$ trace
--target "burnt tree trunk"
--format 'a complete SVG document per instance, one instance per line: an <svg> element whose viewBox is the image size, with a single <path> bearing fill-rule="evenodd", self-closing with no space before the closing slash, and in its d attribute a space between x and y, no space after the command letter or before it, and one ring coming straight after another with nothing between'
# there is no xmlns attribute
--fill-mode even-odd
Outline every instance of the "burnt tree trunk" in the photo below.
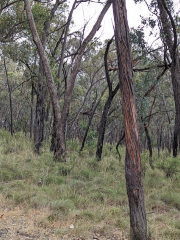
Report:
<svg viewBox="0 0 180 240"><path fill-rule="evenodd" d="M131 240L147 240L147 224L143 190L141 166L140 151L139 136L137 122L137 117L134 91L133 80L133 72L131 52L129 37L129 29L127 19L126 4L126 0L113 0L113 9L115 25L115 37L117 52L118 60L119 78L121 94L123 111L125 132L126 146L125 169L126 179L126 184L129 203L130 213Z"/></svg>

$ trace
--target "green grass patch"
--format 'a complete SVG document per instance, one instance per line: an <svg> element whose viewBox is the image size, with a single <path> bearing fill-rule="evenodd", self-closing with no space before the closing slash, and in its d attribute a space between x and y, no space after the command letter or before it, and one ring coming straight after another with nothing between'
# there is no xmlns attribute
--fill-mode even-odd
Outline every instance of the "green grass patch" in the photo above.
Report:
<svg viewBox="0 0 180 240"><path fill-rule="evenodd" d="M119 147L122 158L120 162L114 146L105 143L101 162L96 161L94 145L85 146L84 151L79 154L80 144L78 141L67 141L67 163L53 162L53 155L49 150L49 146L47 142L42 147L40 155L36 155L33 150L33 144L29 138L20 133L17 134L13 137L7 132L0 130L0 190L3 197L10 200L11 204L24 206L25 209L37 209L46 208L50 211L48 217L38 224L45 226L52 222L59 221L72 223L76 226L72 234L82 235L86 235L87 232L91 232L103 234L111 229L119 229L123 231L128 239L129 233L129 211L128 200L126 191L125 170L125 148ZM156 151L154 151L153 161L155 169L153 171L149 165L148 151L144 151L141 156L142 162L144 189L148 224L148 228L150 239L180 239L180 225L178 219L180 212L180 158L175 159L170 157L168 153L163 151L158 158ZM57 228L57 235L60 236L69 232L69 227Z"/></svg>

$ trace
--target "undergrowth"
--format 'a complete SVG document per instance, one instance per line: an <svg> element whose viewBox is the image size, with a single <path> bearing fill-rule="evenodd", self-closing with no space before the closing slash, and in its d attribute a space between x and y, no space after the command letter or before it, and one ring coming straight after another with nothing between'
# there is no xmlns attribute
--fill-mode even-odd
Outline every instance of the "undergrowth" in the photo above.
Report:
<svg viewBox="0 0 180 240"><path fill-rule="evenodd" d="M95 148L91 146L87 146L81 154L77 153L81 145L76 141L67 143L67 163L54 162L52 153L49 152L49 146L47 142L42 148L40 155L36 155L33 150L33 145L30 139L21 133L16 134L12 138L9 133L1 130L0 135L0 185L1 195L8 200L11 206L22 205L27 211L33 208L49 208L49 215L46 219L42 219L41 223L53 222L61 220L70 222L74 224L73 231L75 235L84 235L88 232L97 232L101 230L105 233L112 228L119 229L123 231L128 238L129 234L129 212L124 169L125 148L120 147L120 151L122 159L120 162L114 146L105 145L102 160L101 162L97 162L95 156ZM159 240L160 239L180 239L180 226L179 222L180 212L180 158L173 159L166 152L162 152L160 156L154 150L153 163L155 168L153 171L149 165L148 152L146 151L141 154L145 199L147 215L149 239ZM58 235L62 235L68 230L64 228L56 230Z"/></svg>

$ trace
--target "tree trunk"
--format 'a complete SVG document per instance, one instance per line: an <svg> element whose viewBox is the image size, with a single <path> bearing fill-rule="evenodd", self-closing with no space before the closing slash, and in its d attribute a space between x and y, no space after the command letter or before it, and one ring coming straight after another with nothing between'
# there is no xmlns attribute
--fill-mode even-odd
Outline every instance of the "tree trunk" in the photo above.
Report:
<svg viewBox="0 0 180 240"><path fill-rule="evenodd" d="M149 164L152 170L153 169L154 171L154 168L152 158L152 148L151 139L149 133L148 128L146 124L143 120L142 118L143 123L146 136L147 140L147 144L149 152Z"/></svg>
<svg viewBox="0 0 180 240"><path fill-rule="evenodd" d="M129 35L129 30L128 26L126 8L126 4L125 0L113 0L113 7L115 26L115 37L117 52L118 60L119 78L121 94L123 111L125 132L126 146L125 169L126 175L126 184L129 203L130 213L131 240L147 240L147 228L146 213L145 209L143 187L142 180L139 137L138 130L137 121L137 117L134 91L133 80L133 72L131 52L130 46Z"/></svg>
<svg viewBox="0 0 180 240"><path fill-rule="evenodd" d="M172 61L171 68L171 75L173 88L175 105L175 113L176 111L175 120L174 132L173 147L173 156L175 157L177 156L178 144L178 137L180 134L180 97L179 99L180 93L180 71L179 52L177 46L177 34L175 24L170 11L168 9L164 0L157 0L158 5L160 12L160 17L162 24L162 29L163 35L162 37L166 43L168 47Z"/></svg>
<svg viewBox="0 0 180 240"><path fill-rule="evenodd" d="M10 130L12 137L13 135L13 130L14 132L13 125L13 112L12 101L11 88L9 82L8 74L6 64L5 58L4 60L4 64L6 76L7 83L9 95L10 110Z"/></svg>
<svg viewBox="0 0 180 240"><path fill-rule="evenodd" d="M110 46L113 40L113 38L108 42L104 57L105 70L106 74L106 78L108 86L109 94L109 95L104 107L102 117L100 123L98 134L98 140L96 154L97 160L100 161L101 159L103 147L105 131L106 129L106 124L109 110L111 106L112 101L114 97L119 89L119 84L118 84L113 92L112 87L112 82L110 79L108 66L107 59L108 54Z"/></svg>
<svg viewBox="0 0 180 240"><path fill-rule="evenodd" d="M82 143L80 150L80 152L83 151L83 150L86 140L90 126L95 112L101 100L101 99L103 96L107 88L107 86L102 93L98 101L95 105L90 116L88 123L88 125L85 132Z"/></svg>
<svg viewBox="0 0 180 240"><path fill-rule="evenodd" d="M34 85L32 80L31 86L32 84L31 97L31 113L30 128L30 138L34 137L33 136L33 132L34 120Z"/></svg>
<svg viewBox="0 0 180 240"><path fill-rule="evenodd" d="M54 155L55 160L60 161L65 160L66 157L64 141L62 132L61 115L60 107L56 88L54 82L54 81L50 68L47 57L37 31L32 13L30 5L29 0L24 0L26 13L27 13L27 17L28 21L33 37L33 39L37 47L40 57L43 67L47 81L47 83L50 94L53 110L56 135L56 142L55 146Z"/></svg>
<svg viewBox="0 0 180 240"><path fill-rule="evenodd" d="M44 118L45 114L44 107L44 95L43 90L44 80L43 67L41 62L40 60L39 67L39 74L38 78L37 95L36 110L36 114L34 126L34 142L35 150L38 154L39 152L40 148L42 141L43 143L44 135Z"/></svg>
<svg viewBox="0 0 180 240"><path fill-rule="evenodd" d="M84 53L84 51L88 44L93 38L96 33L99 29L104 16L109 8L111 4L112 0L108 0L106 4L100 14L97 20L88 36L86 37L82 43L80 48L73 67L70 78L66 88L64 98L64 102L62 114L62 119L63 131L65 135L65 133L66 125L69 113L69 111L71 100L75 82L76 77L80 66L82 57ZM65 139L65 136L64 137Z"/></svg>

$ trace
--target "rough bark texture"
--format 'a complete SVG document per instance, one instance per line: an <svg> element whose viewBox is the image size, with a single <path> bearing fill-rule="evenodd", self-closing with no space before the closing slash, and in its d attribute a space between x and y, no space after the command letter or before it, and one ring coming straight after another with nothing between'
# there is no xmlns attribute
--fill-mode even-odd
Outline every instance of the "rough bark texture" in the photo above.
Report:
<svg viewBox="0 0 180 240"><path fill-rule="evenodd" d="M166 4L164 0L157 0L158 5L160 12L160 17L162 25L163 38L167 45L169 50L172 61L171 70L171 75L173 88L175 105L175 113L176 111L175 120L174 132L173 147L173 156L175 157L177 156L178 142L178 138L180 134L180 97L179 99L180 93L180 71L179 52L177 46L177 35L174 21L170 12L167 8Z"/></svg>
<svg viewBox="0 0 180 240"><path fill-rule="evenodd" d="M121 94L123 110L126 144L125 173L126 171L126 184L129 203L130 213L131 240L147 240L147 225L145 208L144 201L143 184L142 186L141 166L140 151L138 130L137 121L135 100L133 82L133 72L131 52L129 40L129 31L127 19L126 7L125 0L113 0L113 8L115 24L115 36L117 51L118 61L119 77Z"/></svg>
<svg viewBox="0 0 180 240"><path fill-rule="evenodd" d="M29 0L24 0L25 6L25 8L27 15L28 20L32 35L33 35L33 39L37 47L40 57L44 70L47 81L47 83L50 94L53 110L56 135L56 145L54 153L54 156L56 160L61 161L63 157L64 161L65 159L65 149L62 131L61 116L60 108L58 99L57 92L54 82L54 81L46 55L42 44L37 31L31 9L30 5Z"/></svg>

